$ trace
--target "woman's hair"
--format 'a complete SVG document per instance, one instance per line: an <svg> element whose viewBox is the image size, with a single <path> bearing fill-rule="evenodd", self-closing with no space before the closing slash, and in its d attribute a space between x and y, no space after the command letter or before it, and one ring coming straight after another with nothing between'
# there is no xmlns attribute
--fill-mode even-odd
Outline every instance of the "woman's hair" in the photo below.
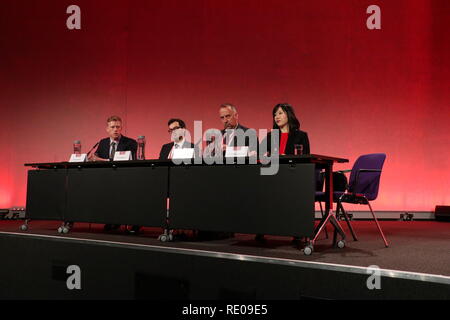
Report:
<svg viewBox="0 0 450 320"><path fill-rule="evenodd" d="M277 104L274 108L272 112L273 118L273 129L279 129L278 125L276 123L274 118L276 113L280 107L284 112L285 112L288 118L289 134L291 134L297 130L300 130L300 123L296 116L293 108L290 104L286 103L280 103L282 104Z"/></svg>

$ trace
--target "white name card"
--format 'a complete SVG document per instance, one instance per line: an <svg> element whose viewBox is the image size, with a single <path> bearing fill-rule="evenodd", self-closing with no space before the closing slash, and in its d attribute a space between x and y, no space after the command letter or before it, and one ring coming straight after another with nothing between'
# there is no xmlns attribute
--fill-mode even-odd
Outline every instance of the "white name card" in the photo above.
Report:
<svg viewBox="0 0 450 320"><path fill-rule="evenodd" d="M72 154L69 160L70 163L75 162L85 162L87 158L87 154Z"/></svg>
<svg viewBox="0 0 450 320"><path fill-rule="evenodd" d="M131 160L131 151L116 151L114 155L114 157L113 161L126 161Z"/></svg>
<svg viewBox="0 0 450 320"><path fill-rule="evenodd" d="M174 149L173 152L172 159L192 159L194 156L194 148L180 148L178 149Z"/></svg>
<svg viewBox="0 0 450 320"><path fill-rule="evenodd" d="M232 147L228 146L226 149L225 157L247 157L248 153L248 148L247 146L237 147Z"/></svg>

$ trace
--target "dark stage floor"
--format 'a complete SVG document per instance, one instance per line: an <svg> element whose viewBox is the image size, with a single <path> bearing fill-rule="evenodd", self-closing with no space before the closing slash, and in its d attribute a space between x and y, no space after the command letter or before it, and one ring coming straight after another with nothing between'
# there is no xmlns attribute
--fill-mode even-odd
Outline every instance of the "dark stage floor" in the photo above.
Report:
<svg viewBox="0 0 450 320"><path fill-rule="evenodd" d="M291 238L286 237L266 236L266 243L261 243L254 241L254 235L244 234L235 234L234 238L218 240L197 240L186 230L187 240L162 243L156 239L162 230L158 228L146 228L138 235L127 235L121 230L107 233L103 231L103 225L81 223L77 223L72 231L66 235L60 235L55 231L61 223L49 221L32 221L27 232L18 231L22 221L6 221L0 221L0 232L84 239L96 240L162 247L167 248L177 248L248 255L269 258L276 258L344 265L365 267L376 265L383 269L388 269L437 275L450 276L450 224L445 222L425 221L380 221L390 245L389 249L385 247L373 221L356 221L352 222L360 241L353 241L348 232L346 247L343 249L331 248L331 238L326 240L324 234L316 244L314 253L310 256L306 256L291 242Z"/></svg>

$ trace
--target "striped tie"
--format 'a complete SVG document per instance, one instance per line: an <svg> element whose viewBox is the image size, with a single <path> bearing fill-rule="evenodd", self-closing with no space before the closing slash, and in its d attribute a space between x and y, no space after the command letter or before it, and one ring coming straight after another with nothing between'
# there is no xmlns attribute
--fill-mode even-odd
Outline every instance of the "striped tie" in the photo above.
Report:
<svg viewBox="0 0 450 320"><path fill-rule="evenodd" d="M110 160L113 160L114 158L114 157L116 150L116 143L114 142L113 141L111 145Z"/></svg>

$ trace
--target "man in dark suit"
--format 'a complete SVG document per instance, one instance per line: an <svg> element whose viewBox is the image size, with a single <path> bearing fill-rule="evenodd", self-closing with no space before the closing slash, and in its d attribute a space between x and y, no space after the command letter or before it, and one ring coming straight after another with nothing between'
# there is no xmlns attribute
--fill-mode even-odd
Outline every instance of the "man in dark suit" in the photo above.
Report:
<svg viewBox="0 0 450 320"><path fill-rule="evenodd" d="M239 124L239 119L237 109L233 104L229 103L225 103L220 106L219 111L220 120L222 121L224 128L221 132L223 136L223 142L222 147L225 152L227 147L240 147L245 146L249 147L249 156L256 156L258 145L258 141L256 135L256 131L254 136L255 140L254 143L251 142L248 134L243 141L238 139L236 134L236 130L241 130L245 133L250 129Z"/></svg>
<svg viewBox="0 0 450 320"><path fill-rule="evenodd" d="M107 126L106 130L109 136L106 138L101 140L97 149L95 153L91 156L90 156L89 160L94 161L111 161L114 159L114 155L116 151L131 151L132 159L136 159L137 147L137 142L133 139L126 137L122 135L122 121L120 117L116 116L112 116L107 119ZM120 228L120 225L113 225L107 224L103 227L105 231L115 230ZM130 233L138 233L140 228L139 226L133 226L130 231Z"/></svg>
<svg viewBox="0 0 450 320"><path fill-rule="evenodd" d="M107 119L107 126L106 130L109 136L109 137L101 140L98 147L96 151L90 158L90 160L95 161L111 161L114 159L114 155L116 151L131 151L132 159L136 159L137 147L137 142L133 139L126 137L122 135L122 121L120 117L116 116L112 116Z"/></svg>
<svg viewBox="0 0 450 320"><path fill-rule="evenodd" d="M186 140L185 133L186 135L186 126L184 121L180 119L170 119L168 122L168 131L171 136L171 143L164 144L161 149L159 157L160 160L164 160L171 159L173 155L174 150L177 149L190 148L194 148L194 155L196 158L199 154L199 149L192 143Z"/></svg>

